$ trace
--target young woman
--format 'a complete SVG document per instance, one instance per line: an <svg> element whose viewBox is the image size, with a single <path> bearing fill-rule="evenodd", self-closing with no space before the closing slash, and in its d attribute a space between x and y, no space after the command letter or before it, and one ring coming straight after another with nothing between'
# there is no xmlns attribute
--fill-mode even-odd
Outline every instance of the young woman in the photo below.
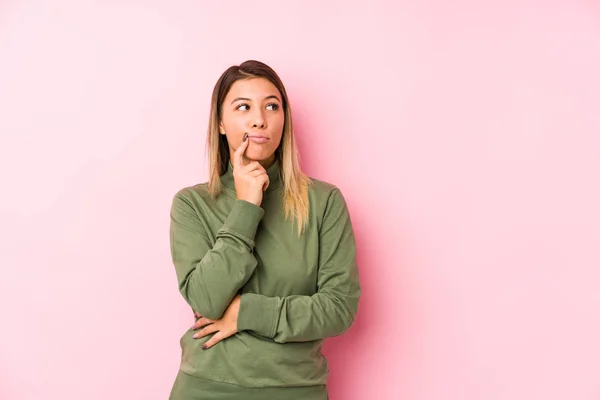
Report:
<svg viewBox="0 0 600 400"><path fill-rule="evenodd" d="M331 184L307 177L300 169L289 101L283 83L270 67L258 61L248 61L225 70L215 85L212 97L207 143L210 165L210 181L179 190L174 197L171 209L170 244L180 292L193 310L196 321L181 338L181 364L170 395L170 400L254 399L319 400L328 398L326 385L329 369L321 350L323 339L345 333L355 320L361 291L356 260L354 235L346 203L339 189Z"/></svg>

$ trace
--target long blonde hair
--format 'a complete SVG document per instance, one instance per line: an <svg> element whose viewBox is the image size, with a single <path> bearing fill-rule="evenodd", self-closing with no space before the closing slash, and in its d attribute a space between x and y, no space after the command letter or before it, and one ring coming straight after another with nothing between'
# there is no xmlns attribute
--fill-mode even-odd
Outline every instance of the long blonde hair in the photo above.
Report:
<svg viewBox="0 0 600 400"><path fill-rule="evenodd" d="M207 136L207 147L209 162L209 177L208 188L210 195L214 198L220 194L222 189L220 177L227 170L230 157L229 148L226 136L219 133L219 124L222 114L222 105L226 96L236 80L256 78L265 78L275 85L281 94L285 118L281 142L274 155L279 159L280 175L284 190L283 203L286 219L296 218L299 237L308 222L309 208L308 189L312 182L308 176L301 171L299 161L299 154L294 135L291 110L288 97L284 86L281 80L274 70L264 63L254 60L248 60L237 66L231 66L222 74L215 85L212 95Z"/></svg>

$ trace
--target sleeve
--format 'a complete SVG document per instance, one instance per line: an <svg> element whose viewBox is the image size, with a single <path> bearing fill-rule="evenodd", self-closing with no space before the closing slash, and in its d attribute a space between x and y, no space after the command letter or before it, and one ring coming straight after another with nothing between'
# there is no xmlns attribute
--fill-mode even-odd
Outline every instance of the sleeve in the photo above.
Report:
<svg viewBox="0 0 600 400"><path fill-rule="evenodd" d="M214 244L209 240L205 230L208 224L202 221L201 216L185 196L179 191L173 199L170 215L170 243L172 259L176 270L179 290L187 302L193 309L209 319L219 319L239 290L252 275L257 265L253 252L255 235L258 225L264 214L263 209L249 202L237 199L223 225L217 232Z"/></svg>
<svg viewBox="0 0 600 400"><path fill-rule="evenodd" d="M357 266L354 236L350 218L344 198L339 190L335 189L329 196L323 221L319 235L319 265L317 293L311 296L297 295L282 297L270 297L259 294L249 293L242 293L238 318L238 331L247 330L272 339L279 343L311 341L339 335L348 330L352 324L356 315L361 291Z"/></svg>

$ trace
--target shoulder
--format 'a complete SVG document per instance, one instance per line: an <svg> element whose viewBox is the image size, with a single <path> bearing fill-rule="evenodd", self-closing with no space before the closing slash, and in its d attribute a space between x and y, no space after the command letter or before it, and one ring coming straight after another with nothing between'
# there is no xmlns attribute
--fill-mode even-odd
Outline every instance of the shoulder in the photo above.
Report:
<svg viewBox="0 0 600 400"><path fill-rule="evenodd" d="M190 200L196 198L211 198L208 189L208 181L203 183L199 183L191 186L184 187L176 191L173 198L180 199L188 199Z"/></svg>
<svg viewBox="0 0 600 400"><path fill-rule="evenodd" d="M340 188L333 183L321 180L315 178L309 177L311 184L309 188L309 195L312 194L320 196L324 196L328 198L332 196L339 197L343 197L342 193Z"/></svg>
<svg viewBox="0 0 600 400"><path fill-rule="evenodd" d="M351 228L350 215L346 201L339 187L333 183L311 178L312 184L309 190L309 196L312 212L316 214L318 230L322 234L340 232Z"/></svg>
<svg viewBox="0 0 600 400"><path fill-rule="evenodd" d="M309 179L311 183L310 189L308 190L312 190L319 193L329 193L333 191L334 190L339 189L332 183L328 182L311 177L309 177Z"/></svg>
<svg viewBox="0 0 600 400"><path fill-rule="evenodd" d="M344 197L339 187L332 183L310 177L311 185L309 188L309 197L310 201L317 204L319 209L325 210L333 206L345 208L346 204Z"/></svg>
<svg viewBox="0 0 600 400"><path fill-rule="evenodd" d="M208 189L208 183L205 182L181 188L174 193L172 201L172 210L176 211L178 210L182 211L195 209L194 210L200 209L202 205L213 201Z"/></svg>

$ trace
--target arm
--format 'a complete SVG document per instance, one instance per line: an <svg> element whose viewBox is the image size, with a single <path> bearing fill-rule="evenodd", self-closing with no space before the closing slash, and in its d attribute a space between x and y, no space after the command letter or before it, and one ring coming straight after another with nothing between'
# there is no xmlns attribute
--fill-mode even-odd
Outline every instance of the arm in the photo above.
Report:
<svg viewBox="0 0 600 400"><path fill-rule="evenodd" d="M191 307L205 317L212 319L219 319L238 291L248 280L257 266L257 261L253 255L254 239L258 225L264 214L264 209L243 200L236 200L229 215L217 233L214 245L207 237L201 217L186 197L180 192L174 196L171 209L170 240L172 259L175 267L180 292Z"/></svg>
<svg viewBox="0 0 600 400"><path fill-rule="evenodd" d="M319 259L318 292L311 296L294 295L285 297L272 297L251 293L242 293L238 319L238 331L247 330L272 339L279 343L309 341L340 335L350 328L356 315L361 291L356 260L355 243L350 217L343 196L337 188L329 196L319 237Z"/></svg>

